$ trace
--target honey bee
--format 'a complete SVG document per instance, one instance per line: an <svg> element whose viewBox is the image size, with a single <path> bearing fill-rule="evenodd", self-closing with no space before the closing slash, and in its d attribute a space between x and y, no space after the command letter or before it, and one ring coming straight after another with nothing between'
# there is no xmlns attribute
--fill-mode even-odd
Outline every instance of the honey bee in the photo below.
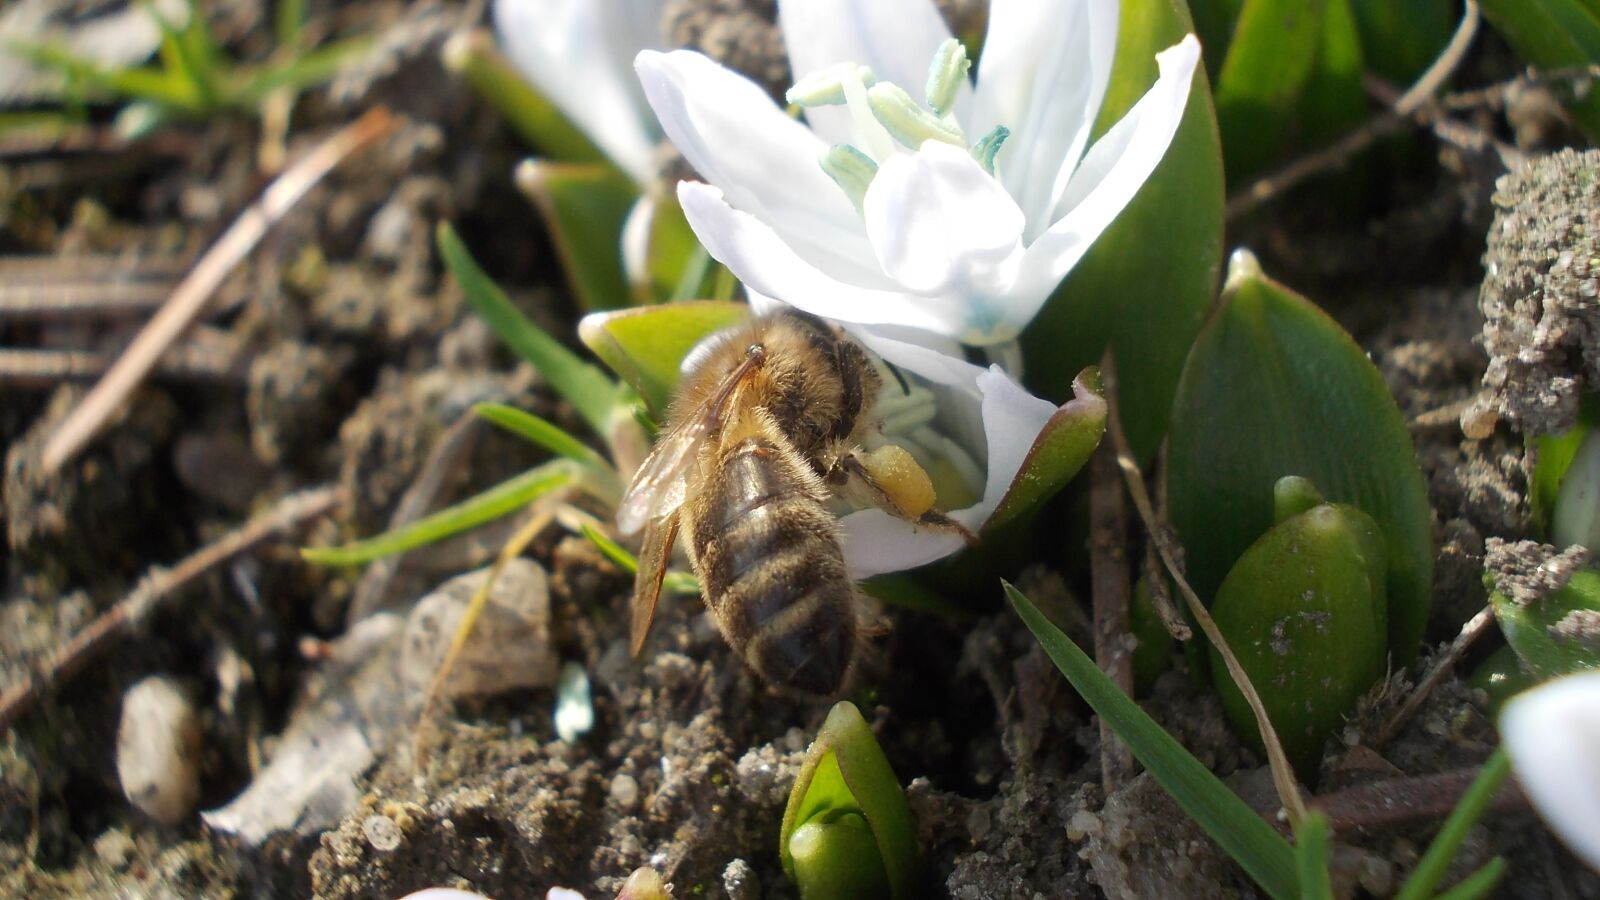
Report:
<svg viewBox="0 0 1600 900"><path fill-rule="evenodd" d="M691 566L699 579L708 609L727 642L764 681L789 694L818 698L838 695L853 674L862 632L857 589L847 572L829 499L841 495L931 528L955 531L972 543L977 539L964 527L933 508L934 493L927 475L906 450L890 443L868 453L860 443L876 425L870 414L884 380L863 347L842 331L808 314L788 310L758 318L713 338L697 352L671 406L663 436L626 489L617 519L624 534L645 530L632 601L631 645L636 656L643 647L676 538L682 531Z"/></svg>

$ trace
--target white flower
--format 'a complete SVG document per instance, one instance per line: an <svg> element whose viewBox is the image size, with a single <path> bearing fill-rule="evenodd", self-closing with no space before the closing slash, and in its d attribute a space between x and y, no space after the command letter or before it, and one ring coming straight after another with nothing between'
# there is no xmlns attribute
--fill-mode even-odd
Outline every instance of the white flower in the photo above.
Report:
<svg viewBox="0 0 1600 900"><path fill-rule="evenodd" d="M1510 756L1517 778L1534 807L1572 850L1591 867L1600 868L1600 672L1590 672L1558 678L1508 700L1499 720L1502 740Z"/></svg>
<svg viewBox="0 0 1600 900"><path fill-rule="evenodd" d="M868 326L902 326L980 346L1013 341L1096 238L1130 200L1161 159L1180 120L1200 51L1192 35L1157 56L1161 77L1140 101L1091 147L1087 142L1108 83L1116 41L1119 0L993 0L975 85L967 80L964 59L931 0L779 0L780 22L798 83L789 97L807 108L805 125L789 117L754 83L693 51L642 52L635 61L645 92L669 138L708 183L680 183L679 199L700 241L751 289L826 318Z"/></svg>
<svg viewBox="0 0 1600 900"><path fill-rule="evenodd" d="M655 147L661 135L630 66L640 51L661 46L659 30L664 0L494 0L494 15L497 31L511 61L528 80L599 147L618 167L643 186L655 176Z"/></svg>

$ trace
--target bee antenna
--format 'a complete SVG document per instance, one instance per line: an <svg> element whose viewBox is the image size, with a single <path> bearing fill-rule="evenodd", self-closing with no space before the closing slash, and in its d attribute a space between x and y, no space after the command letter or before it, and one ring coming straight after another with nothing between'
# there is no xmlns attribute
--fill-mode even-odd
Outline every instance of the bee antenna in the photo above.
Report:
<svg viewBox="0 0 1600 900"><path fill-rule="evenodd" d="M909 396L911 392L908 381L901 370L893 364L884 360L884 363L893 375L902 389L903 394Z"/></svg>

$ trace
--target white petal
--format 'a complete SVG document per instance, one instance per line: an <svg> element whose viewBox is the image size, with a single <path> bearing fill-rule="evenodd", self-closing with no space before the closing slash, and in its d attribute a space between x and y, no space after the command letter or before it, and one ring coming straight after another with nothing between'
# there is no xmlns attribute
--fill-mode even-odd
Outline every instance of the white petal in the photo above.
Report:
<svg viewBox="0 0 1600 900"><path fill-rule="evenodd" d="M842 62L853 62L870 66L877 80L894 82L920 99L936 49L953 35L932 0L779 0L779 21L795 79ZM807 110L807 120L830 143L855 143L846 110L841 107L824 107ZM958 120L970 101L971 87L962 87L955 104Z"/></svg>
<svg viewBox="0 0 1600 900"><path fill-rule="evenodd" d="M1051 225L1051 214L1086 146L1109 80L1116 44L1119 8L1118 0L996 0L991 5L989 27L981 60L974 106L972 134L984 134L999 124L1008 127L1012 134L997 156L997 171L1025 212L1028 223L1026 238L1029 242Z"/></svg>
<svg viewBox="0 0 1600 900"><path fill-rule="evenodd" d="M730 207L719 188L696 182L681 182L678 196L690 225L711 256L726 265L744 283L757 292L825 318L866 324L889 323L933 330L944 320L929 313L920 300L895 291L879 290L850 283L808 261L761 219Z"/></svg>
<svg viewBox="0 0 1600 900"><path fill-rule="evenodd" d="M1002 185L979 165L965 149L930 139L917 153L899 154L884 162L866 193L862 210L867 232L882 270L910 292L932 295L957 294L973 297L991 296L1010 286L1022 248L1023 214ZM953 334L969 330L968 322L949 322Z"/></svg>
<svg viewBox="0 0 1600 900"><path fill-rule="evenodd" d="M1138 191L1164 155L1182 117L1199 53L1199 42L1191 35L1156 56L1161 76L1131 110L1090 149L1058 202L1055 223L1025 250L1021 273L1013 291L1011 316L1029 321L1053 290Z"/></svg>
<svg viewBox="0 0 1600 900"><path fill-rule="evenodd" d="M805 258L832 271L848 271L851 281L889 286L871 257L861 222L845 194L822 170L818 159L827 147L809 128L786 115L757 84L694 51L642 52L634 62L645 92L669 139L707 182L721 189L728 203L765 221Z"/></svg>
<svg viewBox="0 0 1600 900"><path fill-rule="evenodd" d="M658 135L630 65L635 54L657 44L656 25L647 31L633 25L641 20L659 23L663 0L495 0L494 15L497 31L511 61L533 85L594 141L616 164L641 184L655 175L655 146Z"/></svg>
<svg viewBox="0 0 1600 900"><path fill-rule="evenodd" d="M1508 700L1500 719L1501 738L1510 756L1517 777L1532 804L1570 848L1591 867L1600 868L1600 671L1561 677Z"/></svg>

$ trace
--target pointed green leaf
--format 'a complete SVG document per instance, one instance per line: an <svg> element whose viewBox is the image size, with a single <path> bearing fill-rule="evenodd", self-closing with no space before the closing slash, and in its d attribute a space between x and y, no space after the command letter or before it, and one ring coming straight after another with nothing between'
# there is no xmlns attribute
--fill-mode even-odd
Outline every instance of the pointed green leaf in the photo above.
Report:
<svg viewBox="0 0 1600 900"><path fill-rule="evenodd" d="M1087 656L1012 585L1002 582L1007 597L1058 669L1097 714L1103 718L1169 794L1267 894L1279 900L1291 900L1301 895L1294 850L1273 828L1130 699Z"/></svg>
<svg viewBox="0 0 1600 900"><path fill-rule="evenodd" d="M1293 148L1317 149L1331 142L1360 124L1368 113L1368 102L1363 83L1366 67L1360 36L1352 10L1353 0L1325 0L1326 5L1314 66L1301 98L1292 111Z"/></svg>
<svg viewBox="0 0 1600 900"><path fill-rule="evenodd" d="M1074 399L1062 405L1038 434L1010 488L982 528L986 532L1003 527L1020 516L1033 510L1050 498L1078 473L1100 442L1105 430L1108 408L1102 395L1098 370L1092 368L1082 371L1073 382Z"/></svg>
<svg viewBox="0 0 1600 900"><path fill-rule="evenodd" d="M1206 79L1197 72L1182 121L1165 156L1139 192L1068 276L1021 339L1028 361L1027 381L1041 397L1065 398L1078 371L1099 362L1108 344L1115 351L1122 423L1137 458L1149 461L1167 428L1171 400L1185 356L1211 304L1221 266L1223 222L1223 179L1216 120ZM1174 3L1123 1L1115 65L1096 129L1101 134L1121 117L1156 79L1155 54L1180 40L1190 29L1187 17Z"/></svg>
<svg viewBox="0 0 1600 900"><path fill-rule="evenodd" d="M738 324L750 316L749 306L741 303L707 300L666 304L589 315L579 325L580 339L605 363L644 398L654 412L665 411L678 381L681 363L693 347L710 335Z"/></svg>
<svg viewBox="0 0 1600 900"><path fill-rule="evenodd" d="M482 315L499 338L518 355L532 363L546 380L600 436L609 437L611 423L621 401L620 388L598 368L584 361L527 319L478 265L449 224L440 222L437 233L438 249L449 270L459 283L469 303Z"/></svg>
<svg viewBox="0 0 1600 900"><path fill-rule="evenodd" d="M550 462L513 477L469 499L382 535L336 547L302 548L301 557L314 564L336 566L358 565L438 541L518 511L539 497L575 482L578 477L577 469L571 461L562 459Z"/></svg>
<svg viewBox="0 0 1600 900"><path fill-rule="evenodd" d="M1277 156L1287 126L1311 79L1323 38L1325 0L1246 0L1214 90L1228 182L1238 184L1261 171Z"/></svg>
<svg viewBox="0 0 1600 900"><path fill-rule="evenodd" d="M1236 257L1221 307L1196 341L1179 385L1169 446L1168 491L1170 518L1184 544L1189 581L1208 603L1237 559L1272 525L1274 482L1287 474L1308 477L1331 502L1352 504L1373 517L1383 534L1388 570L1390 648L1398 664L1408 664L1416 655L1431 603L1432 553L1431 511L1408 431L1381 376L1361 348L1334 322L1307 300L1261 275L1251 256L1241 251Z"/></svg>
<svg viewBox="0 0 1600 900"><path fill-rule="evenodd" d="M632 182L612 167L599 164L553 163L531 158L518 165L516 183L534 202L549 230L568 281L581 307L585 312L628 306L632 295L623 268L621 237L624 224L639 194Z"/></svg>
<svg viewBox="0 0 1600 900"><path fill-rule="evenodd" d="M1549 69L1591 65L1600 62L1600 13L1577 0L1481 0L1480 5L1484 16L1522 58L1534 66ZM1600 91L1582 91L1567 103L1567 109L1591 140L1600 139Z"/></svg>

